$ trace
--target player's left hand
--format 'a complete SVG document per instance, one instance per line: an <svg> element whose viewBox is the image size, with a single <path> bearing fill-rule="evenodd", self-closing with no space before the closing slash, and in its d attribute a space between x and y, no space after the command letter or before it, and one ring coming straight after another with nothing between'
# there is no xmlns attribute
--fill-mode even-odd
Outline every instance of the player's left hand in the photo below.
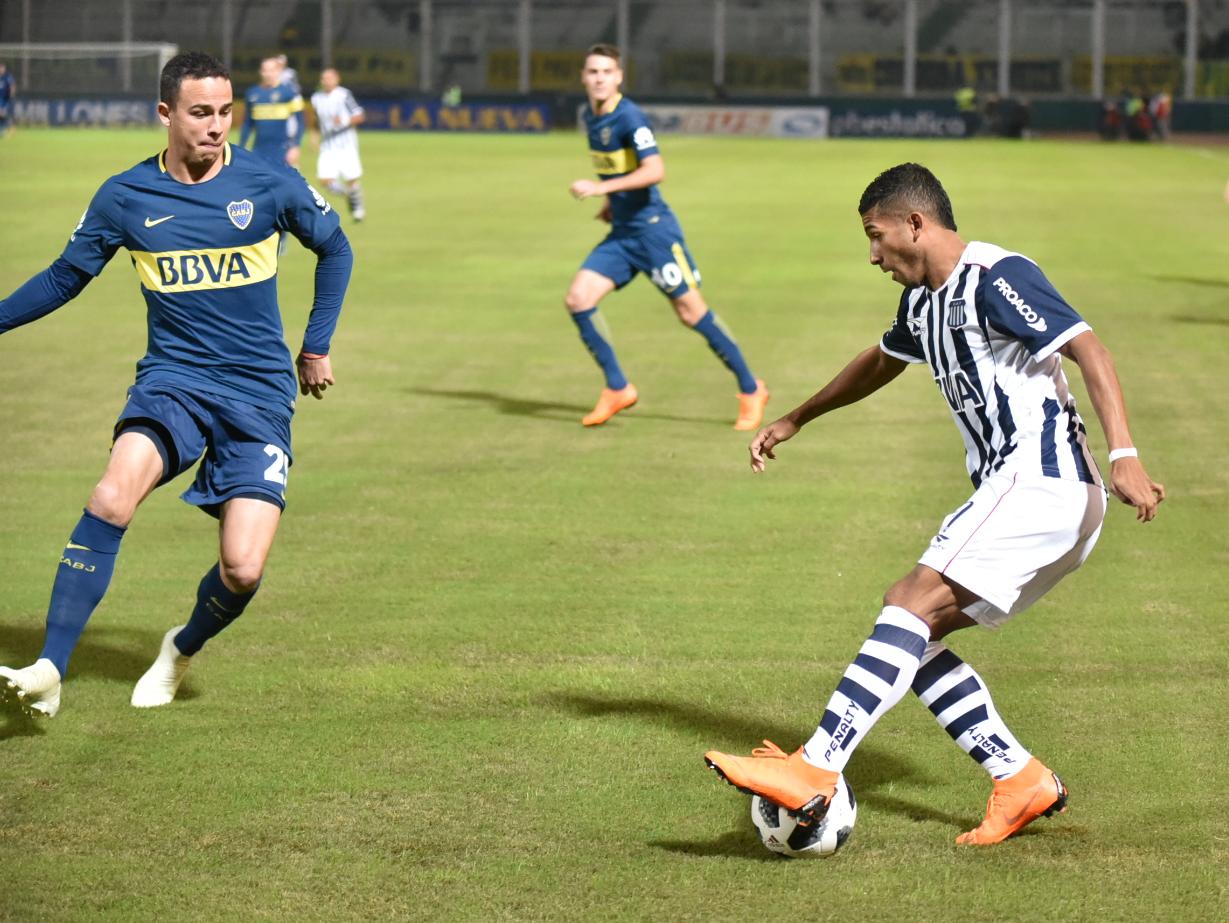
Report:
<svg viewBox="0 0 1229 923"><path fill-rule="evenodd" d="M591 179L582 179L572 182L569 190L574 199L581 200L591 197L597 196L602 194L599 189L599 182Z"/></svg>
<svg viewBox="0 0 1229 923"><path fill-rule="evenodd" d="M297 146L293 146L288 149L286 153L286 162L289 166L296 167L298 166L300 159L300 148Z"/></svg>
<svg viewBox="0 0 1229 923"><path fill-rule="evenodd" d="M296 360L297 369L301 394L305 396L310 394L317 399L323 399L324 391L330 386L335 384L332 372L329 356L313 356L309 354L300 353Z"/></svg>
<svg viewBox="0 0 1229 923"><path fill-rule="evenodd" d="M1124 503L1135 507L1138 521L1148 522L1155 518L1159 504L1166 498L1164 486L1151 480L1137 457L1123 457L1112 463L1109 487L1112 493Z"/></svg>
<svg viewBox="0 0 1229 923"><path fill-rule="evenodd" d="M609 224L613 222L613 217L611 207L608 199L595 217L595 220L599 220Z"/></svg>

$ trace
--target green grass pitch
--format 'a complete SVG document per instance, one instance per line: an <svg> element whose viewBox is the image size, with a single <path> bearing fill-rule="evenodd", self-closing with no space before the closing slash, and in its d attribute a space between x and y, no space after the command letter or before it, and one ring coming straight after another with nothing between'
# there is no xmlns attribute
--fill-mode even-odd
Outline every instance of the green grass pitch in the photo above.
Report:
<svg viewBox="0 0 1229 923"><path fill-rule="evenodd" d="M579 137L367 135L362 139L370 220L350 230L358 264L333 352L338 385L322 403L300 402L287 512L259 597L240 622L205 649L173 706L138 713L127 699L167 628L184 620L216 545L214 523L177 500L182 481L150 497L126 539L112 587L77 648L60 716L47 724L0 723L0 918L18 921L155 919L1210 920L1229 914L1226 572L1229 310L1223 149L1050 142L803 142L665 137L666 196L680 215L709 296L773 391L770 415L796 405L887 327L900 290L869 265L854 205L877 171L908 158L929 164L950 189L962 233L1033 256L1116 353L1142 458L1171 493L1156 523L1142 527L1117 503L1090 563L1003 631L957 634L952 646L981 671L1014 732L1068 781L1072 811L991 850L956 848L954 837L980 820L989 780L909 697L877 726L847 771L862 810L848 847L831 862L780 861L759 846L744 798L702 766L705 748L748 749L766 736L791 749L812 731L825 700L876 615L882 590L911 566L942 517L969 494L959 438L933 385L916 369L861 405L812 424L762 477L749 473L731 377L643 279L603 305L641 405L595 431L578 425L600 382L561 305L568 278L603 230L565 191L588 167ZM144 345L144 307L124 254L68 308L0 339L0 663L25 664L37 653L56 556L105 462L111 426ZM159 132L27 131L0 140L0 295L54 259L100 181L161 148ZM288 340L297 347L310 300L312 256L293 246L280 275ZM1099 459L1105 446L1084 399Z"/></svg>

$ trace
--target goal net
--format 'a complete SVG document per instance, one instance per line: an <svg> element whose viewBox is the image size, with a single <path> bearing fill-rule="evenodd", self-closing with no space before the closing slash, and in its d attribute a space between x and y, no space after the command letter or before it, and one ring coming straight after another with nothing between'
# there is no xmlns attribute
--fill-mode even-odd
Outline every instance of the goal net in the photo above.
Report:
<svg viewBox="0 0 1229 923"><path fill-rule="evenodd" d="M15 75L20 95L64 95L91 96L138 95L157 99L160 70L178 51L178 46L171 44L145 43L0 43L0 60L7 63L9 73Z"/></svg>

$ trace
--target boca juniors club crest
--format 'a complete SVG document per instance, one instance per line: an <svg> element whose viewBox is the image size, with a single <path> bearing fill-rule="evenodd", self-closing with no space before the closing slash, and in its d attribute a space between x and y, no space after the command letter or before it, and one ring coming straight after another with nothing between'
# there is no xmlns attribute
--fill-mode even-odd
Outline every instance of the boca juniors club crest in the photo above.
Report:
<svg viewBox="0 0 1229 923"><path fill-rule="evenodd" d="M599 134L601 143L605 145L610 143L612 133L610 127L605 127L600 130Z"/></svg>
<svg viewBox="0 0 1229 923"><path fill-rule="evenodd" d="M245 199L243 200L230 202L227 206L227 214L233 224L240 230L245 230L249 225L254 213L254 208L253 203L249 200Z"/></svg>

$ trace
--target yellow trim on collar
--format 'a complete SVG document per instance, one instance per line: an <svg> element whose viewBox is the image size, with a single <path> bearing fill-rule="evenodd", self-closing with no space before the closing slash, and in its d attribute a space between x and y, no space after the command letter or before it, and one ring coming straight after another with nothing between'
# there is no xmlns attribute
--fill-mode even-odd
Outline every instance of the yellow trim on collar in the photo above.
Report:
<svg viewBox="0 0 1229 923"><path fill-rule="evenodd" d="M611 99L612 103L607 111L594 111L599 116L609 115L614 112L623 98L623 94L621 92L616 94Z"/></svg>

